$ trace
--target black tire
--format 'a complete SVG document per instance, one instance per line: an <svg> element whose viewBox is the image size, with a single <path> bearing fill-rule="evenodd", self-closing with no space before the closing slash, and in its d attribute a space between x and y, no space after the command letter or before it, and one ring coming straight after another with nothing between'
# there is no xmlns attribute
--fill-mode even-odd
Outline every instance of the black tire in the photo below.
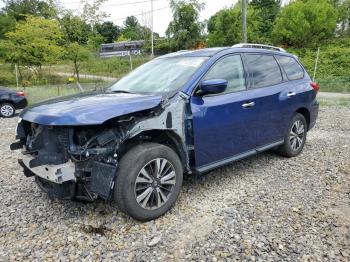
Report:
<svg viewBox="0 0 350 262"><path fill-rule="evenodd" d="M35 181L37 185L40 189L42 192L47 193L49 192L50 185L51 184L40 177L39 176L35 176Z"/></svg>
<svg viewBox="0 0 350 262"><path fill-rule="evenodd" d="M0 116L6 118L10 118L14 116L15 114L15 107L10 103L3 103L1 104L0 105Z"/></svg>
<svg viewBox="0 0 350 262"><path fill-rule="evenodd" d="M114 198L120 210L137 220L142 221L149 221L158 218L167 212L173 205L177 199L181 189L183 180L183 167L178 155L173 150L166 146L154 143L144 143L134 147L125 154L120 161L114 191ZM135 182L145 178L142 171L145 168L150 168L146 174L149 175L153 170L152 166L156 161L157 158L165 162L164 170L168 172L172 170L175 172L175 178L168 182L174 183L174 185L163 185L161 181L164 177L170 174L165 172L159 179L152 175L152 183L146 182L143 187L139 188L141 182ZM150 195L143 203L139 203L137 199L137 193L140 200L141 194L148 190L151 191ZM166 196L166 200L161 206L152 208L152 204L156 204L161 203L164 198L160 196ZM156 193L159 188L163 189L161 194ZM142 207L145 202L149 206ZM164 187L167 187L167 192Z"/></svg>
<svg viewBox="0 0 350 262"><path fill-rule="evenodd" d="M304 116L300 113L296 113L293 117L289 125L284 138L284 143L278 148L277 152L281 155L287 157L294 157L300 154L304 147L306 140L307 132L308 126L307 128L307 123ZM297 122L301 123L303 127L303 133L297 134L299 133L294 132L297 124ZM295 135L292 139L292 130L293 128L293 133L294 133L300 138L298 139ZM293 144L295 140L295 146L294 148Z"/></svg>

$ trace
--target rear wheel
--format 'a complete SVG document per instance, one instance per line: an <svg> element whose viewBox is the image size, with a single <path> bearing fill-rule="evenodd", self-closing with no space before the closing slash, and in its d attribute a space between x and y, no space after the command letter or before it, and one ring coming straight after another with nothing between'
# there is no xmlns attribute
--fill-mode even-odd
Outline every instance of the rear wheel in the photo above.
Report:
<svg viewBox="0 0 350 262"><path fill-rule="evenodd" d="M293 157L299 155L303 149L304 146L306 141L307 129L307 124L305 118L302 114L298 113L296 113L293 118L289 126L284 138L284 144L283 144L278 148L278 152L282 155L288 157Z"/></svg>
<svg viewBox="0 0 350 262"><path fill-rule="evenodd" d="M114 191L114 198L121 210L135 219L142 221L147 221L152 220L166 213L172 206L175 202L180 192L183 179L183 170L181 162L177 154L171 149L163 145L152 143L144 143L133 148L123 156L120 162L119 168Z"/></svg>
<svg viewBox="0 0 350 262"><path fill-rule="evenodd" d="M2 103L0 106L0 116L7 118L13 117L15 113L15 109L13 105L10 103Z"/></svg>

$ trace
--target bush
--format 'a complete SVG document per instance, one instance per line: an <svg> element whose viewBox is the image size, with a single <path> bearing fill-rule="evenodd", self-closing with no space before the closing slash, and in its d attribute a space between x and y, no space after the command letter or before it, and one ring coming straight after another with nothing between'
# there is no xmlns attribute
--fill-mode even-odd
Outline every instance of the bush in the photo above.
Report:
<svg viewBox="0 0 350 262"><path fill-rule="evenodd" d="M0 68L0 85L5 85L3 86L11 85L15 85L16 83L16 81L15 74L6 70L1 70Z"/></svg>
<svg viewBox="0 0 350 262"><path fill-rule="evenodd" d="M350 92L350 38L338 38L340 39L331 40L320 46L319 60L316 75L316 81L319 82L323 91L345 91ZM289 48L288 51L297 55L312 78L313 75L317 51L317 48L305 48L295 49Z"/></svg>
<svg viewBox="0 0 350 262"><path fill-rule="evenodd" d="M170 42L166 39L158 39L160 40L156 40L154 44L154 54L157 55L163 55L168 53L172 51ZM152 43L148 42L144 45L143 50L143 52L147 54L150 54L151 52L151 44Z"/></svg>

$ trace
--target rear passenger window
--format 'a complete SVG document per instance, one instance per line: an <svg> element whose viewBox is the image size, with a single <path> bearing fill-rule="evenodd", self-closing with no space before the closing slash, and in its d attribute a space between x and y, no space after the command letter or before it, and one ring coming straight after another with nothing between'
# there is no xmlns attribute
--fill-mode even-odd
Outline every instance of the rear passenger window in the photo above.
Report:
<svg viewBox="0 0 350 262"><path fill-rule="evenodd" d="M235 92L247 89L245 88L245 79L243 66L242 61L240 55L231 55L224 58L220 60L212 67L208 73L204 78L204 80L217 79L224 79L228 81L228 85L225 93Z"/></svg>
<svg viewBox="0 0 350 262"><path fill-rule="evenodd" d="M246 55L247 59L248 68L248 72L252 81L253 88L257 88L274 85L278 84L282 82L282 76L280 68L277 62L273 56L269 55L251 54Z"/></svg>
<svg viewBox="0 0 350 262"><path fill-rule="evenodd" d="M300 79L304 77L304 72L303 68L300 65L294 58L285 56L276 56L277 59L280 64L286 73L289 80L293 80Z"/></svg>

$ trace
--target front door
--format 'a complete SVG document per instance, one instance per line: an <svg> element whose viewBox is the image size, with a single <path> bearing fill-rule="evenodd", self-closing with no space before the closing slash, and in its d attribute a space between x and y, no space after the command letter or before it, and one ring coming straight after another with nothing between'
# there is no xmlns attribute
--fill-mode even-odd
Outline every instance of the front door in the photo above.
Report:
<svg viewBox="0 0 350 262"><path fill-rule="evenodd" d="M193 120L193 126L195 153L195 165L197 170L202 171L215 167L230 161L237 157L254 152L256 141L256 124L258 116L255 104L255 95L253 90L246 90L246 84L244 70L241 57L240 55L230 55L219 60L209 71L203 80L216 79L224 79L228 81L228 85L227 90L223 93L214 95L198 96L194 95L191 99L191 105Z"/></svg>

